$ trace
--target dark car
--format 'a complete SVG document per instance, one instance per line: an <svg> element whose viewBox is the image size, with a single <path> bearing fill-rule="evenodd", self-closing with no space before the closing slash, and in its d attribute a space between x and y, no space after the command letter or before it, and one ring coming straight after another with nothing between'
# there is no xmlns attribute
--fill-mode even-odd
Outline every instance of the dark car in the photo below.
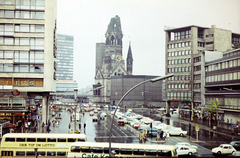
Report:
<svg viewBox="0 0 240 158"><path fill-rule="evenodd" d="M236 151L231 154L233 155L228 155L228 157L240 158L240 151Z"/></svg>
<svg viewBox="0 0 240 158"><path fill-rule="evenodd" d="M229 144L232 145L236 150L240 151L240 141L233 141Z"/></svg>

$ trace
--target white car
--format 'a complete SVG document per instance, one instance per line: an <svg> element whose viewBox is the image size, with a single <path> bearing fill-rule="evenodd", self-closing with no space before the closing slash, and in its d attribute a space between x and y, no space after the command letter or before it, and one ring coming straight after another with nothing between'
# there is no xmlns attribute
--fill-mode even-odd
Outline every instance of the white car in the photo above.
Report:
<svg viewBox="0 0 240 158"><path fill-rule="evenodd" d="M198 147L194 145L189 144L191 143L183 142L179 142L176 144L174 145L178 147L179 146L186 146L194 149L198 149Z"/></svg>
<svg viewBox="0 0 240 158"><path fill-rule="evenodd" d="M180 128L172 128L168 130L170 135L177 135L182 136L187 135L187 131L184 131Z"/></svg>
<svg viewBox="0 0 240 158"><path fill-rule="evenodd" d="M193 154L197 153L197 150L193 148L191 148L187 146L178 146L176 150L178 155L187 155L191 156Z"/></svg>
<svg viewBox="0 0 240 158"><path fill-rule="evenodd" d="M89 114L91 115L89 116L93 116L94 114L94 112L92 110Z"/></svg>
<svg viewBox="0 0 240 158"><path fill-rule="evenodd" d="M211 152L214 154L212 155L217 154L219 155L224 154L231 154L237 150L231 145L229 144L221 144L219 147L213 148Z"/></svg>

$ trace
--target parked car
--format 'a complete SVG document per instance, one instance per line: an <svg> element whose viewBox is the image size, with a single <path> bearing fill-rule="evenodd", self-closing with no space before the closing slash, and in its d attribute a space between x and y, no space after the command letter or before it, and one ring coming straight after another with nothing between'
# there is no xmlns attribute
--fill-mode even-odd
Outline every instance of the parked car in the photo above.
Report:
<svg viewBox="0 0 240 158"><path fill-rule="evenodd" d="M178 146L176 150L178 155L187 155L191 156L193 154L197 153L197 150L193 148L191 148L187 146Z"/></svg>
<svg viewBox="0 0 240 158"><path fill-rule="evenodd" d="M240 141L233 141L229 144L232 145L236 150L240 150Z"/></svg>
<svg viewBox="0 0 240 158"><path fill-rule="evenodd" d="M231 154L237 150L231 145L229 144L221 144L219 147L213 148L211 152L214 154L212 155L219 154L217 155L226 154Z"/></svg>
<svg viewBox="0 0 240 158"><path fill-rule="evenodd" d="M176 144L174 145L178 147L179 146L186 146L194 149L198 149L198 147L194 145L189 144L191 143L183 142L179 142Z"/></svg>
<svg viewBox="0 0 240 158"><path fill-rule="evenodd" d="M99 120L104 120L105 119L105 115L102 113L101 113L99 118L101 119Z"/></svg>
<svg viewBox="0 0 240 158"><path fill-rule="evenodd" d="M240 151L236 151L231 154L233 155L228 155L228 157L240 158Z"/></svg>
<svg viewBox="0 0 240 158"><path fill-rule="evenodd" d="M187 131L184 131L180 128L171 128L168 130L170 135L177 135L182 136L187 135Z"/></svg>
<svg viewBox="0 0 240 158"><path fill-rule="evenodd" d="M150 129L152 128L148 129L147 130L147 136L152 136L157 137L157 133L159 132L160 134L160 130L155 128Z"/></svg>
<svg viewBox="0 0 240 158"><path fill-rule="evenodd" d="M93 116L92 119L93 122L97 122L98 120L97 116Z"/></svg>
<svg viewBox="0 0 240 158"><path fill-rule="evenodd" d="M92 110L89 114L91 115L89 116L93 116L94 114L94 112Z"/></svg>

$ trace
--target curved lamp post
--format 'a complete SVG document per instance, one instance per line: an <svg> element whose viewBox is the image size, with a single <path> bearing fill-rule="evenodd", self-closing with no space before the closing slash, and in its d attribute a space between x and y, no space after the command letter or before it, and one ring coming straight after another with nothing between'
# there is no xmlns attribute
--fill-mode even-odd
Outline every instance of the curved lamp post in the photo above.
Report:
<svg viewBox="0 0 240 158"><path fill-rule="evenodd" d="M81 100L80 105L80 111L81 109L81 104L86 94L92 91L104 88L104 86L101 86L93 89L91 89L84 93L84 94ZM74 133L76 130L76 117L77 105L76 103L75 109L75 113L74 128ZM78 89L74 89L74 94L75 102L77 102L77 97Z"/></svg>
<svg viewBox="0 0 240 158"><path fill-rule="evenodd" d="M112 155L111 146L111 142L112 128L115 115L116 112L119 106L119 105L122 101L131 91L139 86L148 82L155 82L166 79L167 78L174 76L173 74L171 74L161 77L157 77L152 79L146 80L142 82L141 82L134 86L129 90L125 93L119 101L116 108L115 109L115 110L112 117L110 129L109 138L109 157L113 156Z"/></svg>

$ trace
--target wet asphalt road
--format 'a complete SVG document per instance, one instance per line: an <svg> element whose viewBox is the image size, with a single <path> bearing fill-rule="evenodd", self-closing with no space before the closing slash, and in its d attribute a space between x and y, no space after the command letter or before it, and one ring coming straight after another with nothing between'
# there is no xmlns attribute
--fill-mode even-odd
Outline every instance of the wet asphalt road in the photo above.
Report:
<svg viewBox="0 0 240 158"><path fill-rule="evenodd" d="M108 142L109 138L109 131L111 119L112 115L110 114L111 110L103 109L102 108L102 113L103 111L107 113L107 115L106 119L95 122L92 121L92 116L89 115L89 112L86 112L84 116L81 117L81 121L77 122L76 125L76 129L79 130L79 124L81 124L81 133L85 133L87 137L87 141L92 142ZM139 142L139 132L130 126L131 125L118 126L117 121L115 117L112 132L112 139L111 137L112 142L127 143L131 143L138 144ZM74 115L74 111L72 114L71 113L64 110L62 112L58 112L56 115L57 117L60 113L62 118L59 122L59 125L53 127L52 123L50 129L51 129L50 133L68 133L69 129L68 126L70 122L71 126L71 129L75 130L74 129L74 121L70 121L70 115L73 115ZM170 145L174 145L179 142L188 142L194 145L198 146L198 154L200 155L204 154L205 155L211 155L211 147L207 148L196 143L191 139L190 140L188 136L183 137L177 136L171 136L169 140L162 143L163 144ZM154 138L148 138L147 141L146 141L142 143L149 144L156 144L156 138L152 137ZM186 130L184 126L185 125L180 125L176 122L169 121L168 124L173 125L176 127L182 127L183 130ZM46 131L45 127L44 129L39 129L38 132L46 132ZM86 129L84 131L83 125L85 121L86 125ZM52 117L51 121L56 118Z"/></svg>

